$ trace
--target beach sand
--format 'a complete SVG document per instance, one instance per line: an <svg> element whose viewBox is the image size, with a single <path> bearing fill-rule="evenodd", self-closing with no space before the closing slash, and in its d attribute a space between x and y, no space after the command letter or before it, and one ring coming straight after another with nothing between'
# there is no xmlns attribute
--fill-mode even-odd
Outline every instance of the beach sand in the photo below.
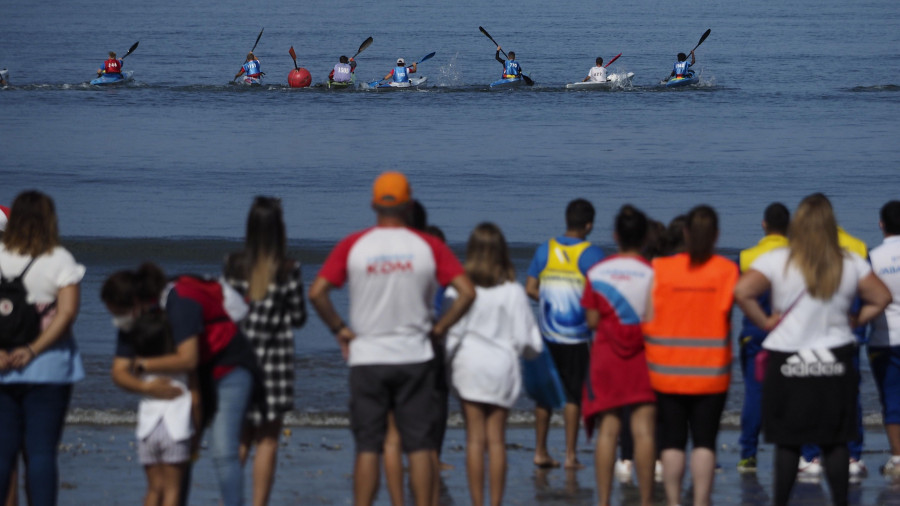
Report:
<svg viewBox="0 0 900 506"><path fill-rule="evenodd" d="M66 427L59 457L60 481L59 505L132 505L141 503L145 485L144 472L136 460L132 427L124 425L106 426L71 424ZM271 505L293 504L316 505L351 504L353 445L348 428L291 427L283 439ZM596 502L592 444L580 440L580 459L586 468L575 472L560 469L538 470L533 465L533 431L530 427L515 426L508 429L508 471L505 504L590 505ZM772 477L772 446L761 446L759 471L755 474L740 474L735 470L739 455L737 430L727 429L720 432L718 457L721 468L715 479L714 504L770 505ZM864 459L869 467L869 475L850 488L851 504L900 504L900 485L891 485L877 471L886 458L887 443L884 432L868 429ZM469 504L465 472L465 434L462 428L450 428L447 433L442 460L455 467L442 473L442 504ZM204 452L194 468L190 503L198 505L218 505L216 481L208 454ZM819 483L798 483L792 504L815 505L829 504L827 488L823 481ZM634 486L616 484L613 504L637 504L637 492ZM553 427L549 442L553 455L560 460L563 455L563 431L561 427ZM383 481L376 504L390 505ZM250 471L245 469L246 497L250 496ZM663 490L657 486L658 503L662 504Z"/></svg>

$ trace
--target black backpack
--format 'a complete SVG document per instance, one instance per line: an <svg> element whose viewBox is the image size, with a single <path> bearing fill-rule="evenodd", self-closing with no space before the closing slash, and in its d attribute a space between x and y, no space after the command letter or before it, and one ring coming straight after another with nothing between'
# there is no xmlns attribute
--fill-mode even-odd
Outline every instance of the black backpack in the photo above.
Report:
<svg viewBox="0 0 900 506"><path fill-rule="evenodd" d="M34 261L33 257L26 267L16 278L8 279L0 270L0 349L8 350L29 344L37 338L41 330L41 319L43 315L37 309L35 305L27 303L27 291L22 280Z"/></svg>

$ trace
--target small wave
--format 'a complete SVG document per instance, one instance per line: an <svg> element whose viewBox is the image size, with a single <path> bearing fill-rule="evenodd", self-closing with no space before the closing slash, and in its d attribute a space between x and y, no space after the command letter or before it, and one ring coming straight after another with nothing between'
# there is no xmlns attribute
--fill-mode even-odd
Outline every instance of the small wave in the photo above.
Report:
<svg viewBox="0 0 900 506"><path fill-rule="evenodd" d="M900 85L890 84L882 84L884 85L861 86L857 86L849 89L849 91L854 92L895 92L900 91Z"/></svg>

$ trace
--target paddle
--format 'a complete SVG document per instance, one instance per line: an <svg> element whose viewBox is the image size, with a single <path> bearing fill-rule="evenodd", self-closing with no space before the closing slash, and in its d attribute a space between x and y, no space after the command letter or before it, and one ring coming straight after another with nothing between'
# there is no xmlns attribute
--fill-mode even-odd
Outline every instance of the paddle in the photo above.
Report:
<svg viewBox="0 0 900 506"><path fill-rule="evenodd" d="M696 45L688 54L692 53L707 39L711 32L711 29L707 29L701 37ZM671 76L668 76L662 80L661 83L666 83Z"/></svg>
<svg viewBox="0 0 900 506"><path fill-rule="evenodd" d="M486 30L481 26L479 26L479 30L497 46L500 46ZM523 73L521 73L522 78L525 80L526 84L530 86L534 84L534 81L529 77ZM506 52L501 49L500 52L508 59Z"/></svg>
<svg viewBox="0 0 900 506"><path fill-rule="evenodd" d="M608 67L622 55L622 53L620 53L613 58L603 67L606 68Z"/></svg>
<svg viewBox="0 0 900 506"><path fill-rule="evenodd" d="M299 68L296 61L296 54L293 47L291 46L289 50L289 54L292 58L294 63L295 69L295 70L299 70Z"/></svg>
<svg viewBox="0 0 900 506"><path fill-rule="evenodd" d="M255 49L257 47L258 43L260 40L264 30L264 26L259 33L257 38L253 46L250 51L251 54ZM236 75L233 79L233 82L236 81L237 77Z"/></svg>
<svg viewBox="0 0 900 506"><path fill-rule="evenodd" d="M128 56L138 47L139 43L139 41L138 41L133 44L122 58L123 60Z"/></svg>
<svg viewBox="0 0 900 506"><path fill-rule="evenodd" d="M433 52L426 55L416 62L415 63L416 66L421 63L430 59L435 56L436 52ZM374 87L381 83L381 82L385 81L385 79L381 79L381 80L369 82L368 84L370 87Z"/></svg>
<svg viewBox="0 0 900 506"><path fill-rule="evenodd" d="M371 45L373 41L373 37L368 37L360 46L357 52L351 58L351 59L355 59L358 55Z"/></svg>

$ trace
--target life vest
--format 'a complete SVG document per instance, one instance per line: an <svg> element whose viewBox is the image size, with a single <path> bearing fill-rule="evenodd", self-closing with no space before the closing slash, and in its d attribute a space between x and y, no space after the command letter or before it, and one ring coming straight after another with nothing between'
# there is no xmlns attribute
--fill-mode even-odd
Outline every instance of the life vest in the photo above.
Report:
<svg viewBox="0 0 900 506"><path fill-rule="evenodd" d="M404 83L409 82L408 71L407 67L403 66L397 66L394 70L392 76L393 82L398 83Z"/></svg>
<svg viewBox="0 0 900 506"><path fill-rule="evenodd" d="M259 77L261 73L260 66L260 62L257 60L252 60L245 63L242 67L245 71L248 77Z"/></svg>
<svg viewBox="0 0 900 506"><path fill-rule="evenodd" d="M513 60L506 60L504 70L503 78L509 79L517 77L520 71L520 67L517 61Z"/></svg>
<svg viewBox="0 0 900 506"><path fill-rule="evenodd" d="M219 281L186 275L177 278L172 289L180 296L197 302L202 307L204 326L204 332L199 336L200 364L207 364L230 343L239 330L236 322L241 320L246 314L247 307L236 292Z"/></svg>
<svg viewBox="0 0 900 506"><path fill-rule="evenodd" d="M732 353L729 335L730 325L729 316L733 301L733 290L738 278L738 267L731 261L715 254L701 266L691 267L689 254L683 253L653 260L654 280L652 291L653 319L643 325L646 342L646 354L652 387L659 392L674 394L711 394L727 392L730 380Z"/></svg>
<svg viewBox="0 0 900 506"><path fill-rule="evenodd" d="M674 64L674 71L677 78L681 78L687 73L690 66L690 63L686 61L679 61Z"/></svg>
<svg viewBox="0 0 900 506"><path fill-rule="evenodd" d="M352 68L350 64L339 63L334 66L333 73L333 82L348 82L351 80L351 76Z"/></svg>
<svg viewBox="0 0 900 506"><path fill-rule="evenodd" d="M120 74L121 72L122 61L115 59L109 59L104 62L104 72L108 74Z"/></svg>
<svg viewBox="0 0 900 506"><path fill-rule="evenodd" d="M539 324L544 337L551 342L573 344L590 341L591 333L585 321L584 311L580 303L586 280L579 267L579 257L591 244L587 240L571 245L564 245L551 238L548 244L548 257L545 268L538 274L540 297Z"/></svg>

